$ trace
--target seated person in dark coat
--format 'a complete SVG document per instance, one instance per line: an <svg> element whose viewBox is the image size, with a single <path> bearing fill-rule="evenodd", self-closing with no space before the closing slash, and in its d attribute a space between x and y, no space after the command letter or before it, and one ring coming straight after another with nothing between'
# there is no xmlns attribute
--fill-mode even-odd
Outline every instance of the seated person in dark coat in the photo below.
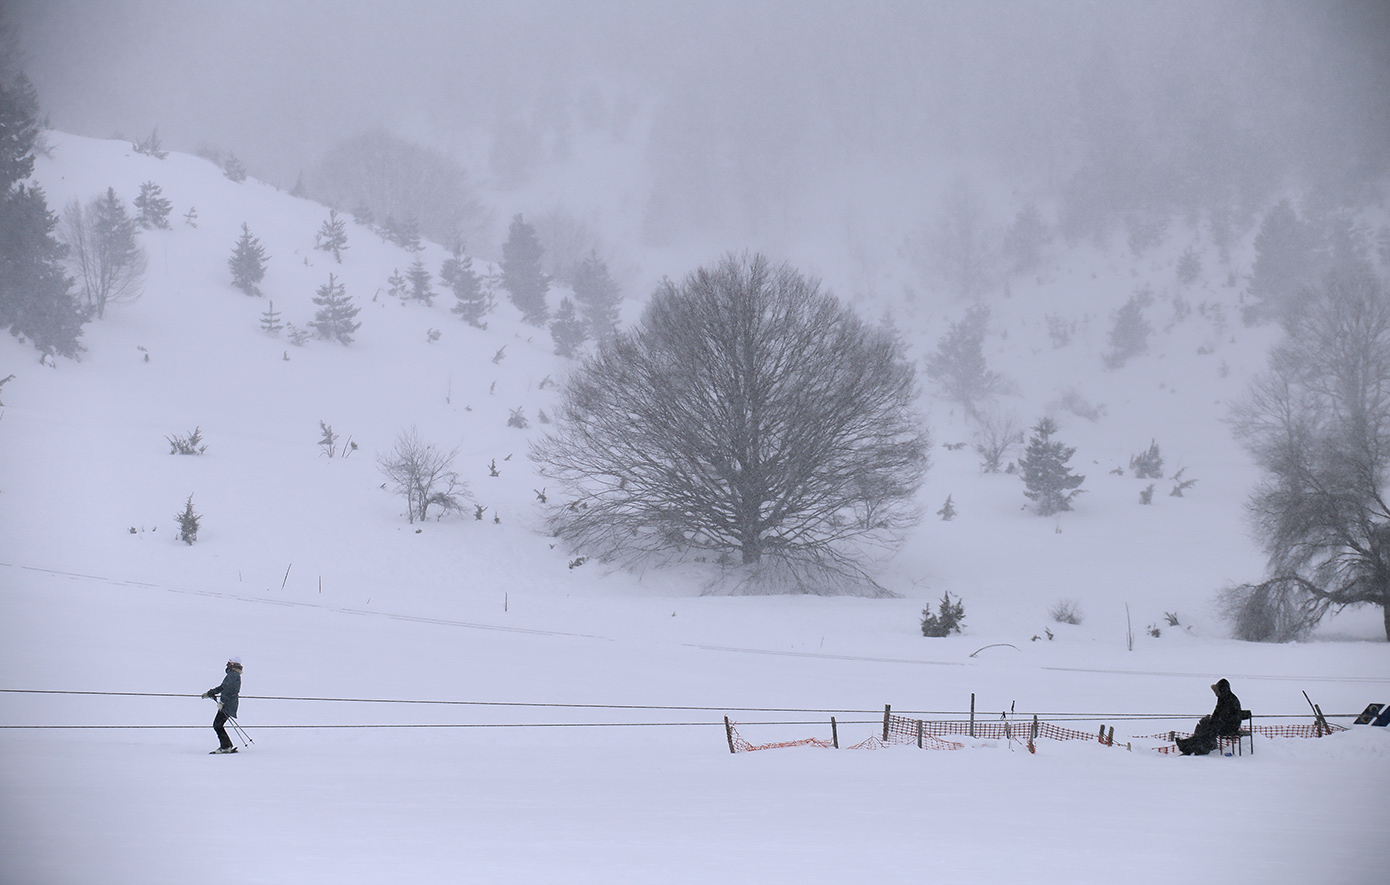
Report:
<svg viewBox="0 0 1390 885"><path fill-rule="evenodd" d="M1237 696L1231 691L1229 682L1223 678L1211 686L1218 698L1213 713L1201 719L1191 737L1176 740L1178 747L1183 755L1205 755L1217 748L1220 738L1238 735L1241 725L1241 705Z"/></svg>

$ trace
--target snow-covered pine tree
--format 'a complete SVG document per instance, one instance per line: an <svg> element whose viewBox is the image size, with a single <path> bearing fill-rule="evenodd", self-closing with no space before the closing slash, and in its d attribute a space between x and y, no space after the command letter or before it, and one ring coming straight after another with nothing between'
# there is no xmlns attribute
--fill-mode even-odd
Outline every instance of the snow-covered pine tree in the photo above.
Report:
<svg viewBox="0 0 1390 885"><path fill-rule="evenodd" d="M418 222L412 218L398 220L392 215L388 215L383 223L379 232L387 241L395 244L409 251L420 251L424 248L421 243Z"/></svg>
<svg viewBox="0 0 1390 885"><path fill-rule="evenodd" d="M1132 456L1128 465L1138 479L1155 479L1163 477L1163 459L1159 446L1155 440L1151 440L1151 445L1145 452Z"/></svg>
<svg viewBox="0 0 1390 885"><path fill-rule="evenodd" d="M1326 263L1323 256L1321 239L1314 225L1300 218L1290 201L1285 199L1273 207L1264 219L1254 241L1256 255L1250 276L1249 291L1255 303L1244 310L1244 318L1247 324L1285 317L1292 312L1301 292L1319 278Z"/></svg>
<svg viewBox="0 0 1390 885"><path fill-rule="evenodd" d="M1004 379L998 373L988 369L982 346L989 318L988 307L972 307L962 320L952 324L947 332L940 340L936 351L928 357L925 373L937 383L941 393L948 398L962 405L967 414L974 414L979 401L1004 389Z"/></svg>
<svg viewBox="0 0 1390 885"><path fill-rule="evenodd" d="M74 358L83 350L79 340L86 314L70 291L72 283L61 263L68 249L53 236L59 220L49 209L42 188L21 183L32 174L36 144L41 133L37 93L23 73L0 77L0 179L0 262L0 328L8 327L15 337L30 339L40 350Z"/></svg>
<svg viewBox="0 0 1390 885"><path fill-rule="evenodd" d="M1153 332L1153 328L1144 317L1142 310L1152 299L1151 294L1144 291L1131 296L1116 314L1114 324L1109 334L1110 352L1103 355L1104 364L1111 369L1121 368L1131 358L1147 351L1149 338Z"/></svg>
<svg viewBox="0 0 1390 885"><path fill-rule="evenodd" d="M546 295L549 285L549 279L542 270L542 249L533 226L525 222L521 214L517 214L510 223L508 240L503 244L502 284L510 294L510 300L522 312L524 321L537 326L544 325L548 317Z"/></svg>
<svg viewBox="0 0 1390 885"><path fill-rule="evenodd" d="M330 209L330 216L323 224L316 236L315 248L322 251L331 252L335 258L335 262L341 264L341 252L347 249L347 239L346 222L338 216L336 209Z"/></svg>
<svg viewBox="0 0 1390 885"><path fill-rule="evenodd" d="M407 291L407 280L396 267L388 278L388 295L395 298L404 298Z"/></svg>
<svg viewBox="0 0 1390 885"><path fill-rule="evenodd" d="M141 185L140 194L134 199L134 205L139 211L136 221L143 229L170 229L169 217L172 209L172 203L162 196L162 190L159 185L152 181L147 181Z"/></svg>
<svg viewBox="0 0 1390 885"><path fill-rule="evenodd" d="M233 280L233 286L247 294L257 296L261 294L258 284L263 280L268 257L260 241L250 233L248 224L243 223L241 235L228 262Z"/></svg>
<svg viewBox="0 0 1390 885"><path fill-rule="evenodd" d="M1045 416L1034 427L1024 455L1019 462L1019 472L1025 484L1025 496L1036 503L1038 515L1043 516L1070 510L1073 498L1084 491L1078 488L1085 479L1083 475L1073 474L1067 464L1076 450L1052 439L1057 430L1056 422Z"/></svg>
<svg viewBox="0 0 1390 885"><path fill-rule="evenodd" d="M555 354L573 359L588 337L585 323L580 320L573 301L566 297L561 300L559 308L550 323L550 329L555 345Z"/></svg>
<svg viewBox="0 0 1390 885"><path fill-rule="evenodd" d="M269 302L268 308L261 316L261 328L266 332L277 337L283 326L280 321L281 313L275 310L273 300Z"/></svg>
<svg viewBox="0 0 1390 885"><path fill-rule="evenodd" d="M1043 248L1051 241L1052 236L1035 204L1030 203L1020 210L1005 234L1003 249L1010 273L1017 274L1029 273L1041 265Z"/></svg>
<svg viewBox="0 0 1390 885"><path fill-rule="evenodd" d="M409 297L413 300L422 302L427 305L431 305L434 294L431 288L432 276L426 268L422 260L417 258L408 269L407 276L409 283Z"/></svg>
<svg viewBox="0 0 1390 885"><path fill-rule="evenodd" d="M72 280L64 273L63 259L68 249L53 234L59 223L40 187L23 183L32 173L37 145L42 144L43 128L38 117L39 105L36 89L19 68L19 47L13 28L0 19L0 140L0 328L7 327L22 342L27 336L40 350L76 358L83 348L78 342L87 315L70 291Z"/></svg>
<svg viewBox="0 0 1390 885"><path fill-rule="evenodd" d="M491 297L484 291L479 275L472 269L472 259L464 253L463 243L456 241L449 258L445 259L440 272L441 281L455 296L455 304L450 310L466 322L478 328L485 329L487 324L482 319L492 308Z"/></svg>
<svg viewBox="0 0 1390 885"><path fill-rule="evenodd" d="M594 250L579 264L574 273L573 290L581 315L590 335L600 343L611 339L616 333L620 317L621 293L617 285L610 277L606 264Z"/></svg>
<svg viewBox="0 0 1390 885"><path fill-rule="evenodd" d="M233 154L229 152L224 165L224 176L230 180L239 183L244 181L247 177L247 171L243 163Z"/></svg>
<svg viewBox="0 0 1390 885"><path fill-rule="evenodd" d="M953 496L949 494L942 508L935 513L944 521L950 521L958 514L953 504Z"/></svg>
<svg viewBox="0 0 1390 885"><path fill-rule="evenodd" d="M190 494L183 511L175 516L180 528L178 539L184 541L190 546L195 542L202 515L194 513L191 502L194 495Z"/></svg>
<svg viewBox="0 0 1390 885"><path fill-rule="evenodd" d="M320 338L338 341L345 345L352 344L352 335L361 325L353 320L359 311L345 292L345 286L337 282L335 276L330 272L328 282L319 287L313 300L320 307L312 324Z"/></svg>

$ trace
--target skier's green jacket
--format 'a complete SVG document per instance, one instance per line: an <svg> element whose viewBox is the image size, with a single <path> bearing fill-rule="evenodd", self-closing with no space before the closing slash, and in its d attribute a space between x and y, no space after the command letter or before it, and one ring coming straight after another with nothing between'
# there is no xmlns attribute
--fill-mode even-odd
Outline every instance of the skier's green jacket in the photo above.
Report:
<svg viewBox="0 0 1390 885"><path fill-rule="evenodd" d="M241 673L229 665L226 670L226 675L220 685L207 691L208 696L219 699L222 711L230 718L235 718L237 713L241 680Z"/></svg>

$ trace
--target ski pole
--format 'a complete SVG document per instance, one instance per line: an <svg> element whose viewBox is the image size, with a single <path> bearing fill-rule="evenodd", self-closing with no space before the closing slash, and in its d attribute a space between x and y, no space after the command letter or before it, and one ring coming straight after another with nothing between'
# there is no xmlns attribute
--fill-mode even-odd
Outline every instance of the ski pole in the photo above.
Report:
<svg viewBox="0 0 1390 885"><path fill-rule="evenodd" d="M233 727L243 740L244 745L254 744L254 742L247 733L234 718L228 717L228 721L232 723Z"/></svg>

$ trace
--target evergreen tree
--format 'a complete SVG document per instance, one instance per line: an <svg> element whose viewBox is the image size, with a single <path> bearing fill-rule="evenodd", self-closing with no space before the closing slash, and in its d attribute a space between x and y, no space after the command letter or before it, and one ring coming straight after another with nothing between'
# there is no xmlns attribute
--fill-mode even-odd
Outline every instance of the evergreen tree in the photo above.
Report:
<svg viewBox="0 0 1390 885"><path fill-rule="evenodd" d="M580 320L572 300L566 297L561 300L558 311L550 323L550 329L555 345L555 353L566 358L574 358L578 350L588 338L585 323Z"/></svg>
<svg viewBox="0 0 1390 885"><path fill-rule="evenodd" d="M590 255L579 264L574 273L573 290L584 322L590 335L596 340L602 342L611 339L616 333L620 315L621 295L616 283L610 277L605 263L598 256L596 251L591 251Z"/></svg>
<svg viewBox="0 0 1390 885"><path fill-rule="evenodd" d="M153 157L161 161L167 157L167 151L162 151L157 126L146 139L140 142L132 142L131 147L137 153Z"/></svg>
<svg viewBox="0 0 1390 885"><path fill-rule="evenodd" d="M422 260L417 258L408 269L407 276L409 283L409 297L414 300L423 302L427 305L431 305L434 294L431 288L432 276L426 268Z"/></svg>
<svg viewBox="0 0 1390 885"><path fill-rule="evenodd" d="M140 193L133 202L139 213L135 221L144 229L170 229L169 215L172 209L172 203L162 196L162 190L159 185L152 181L142 183Z"/></svg>
<svg viewBox="0 0 1390 885"><path fill-rule="evenodd" d="M72 281L66 274L62 263L68 249L53 236L59 220L49 209L42 189L21 183L32 174L35 148L41 129L38 118L38 97L31 83L22 73L12 74L0 71L0 328L8 327L15 336L30 339L41 351L76 358L83 349L79 341L86 315L71 291Z"/></svg>
<svg viewBox="0 0 1390 885"><path fill-rule="evenodd" d="M290 196L307 200L308 196L307 189L305 185L302 171L298 173L296 181L290 192Z"/></svg>
<svg viewBox="0 0 1390 885"><path fill-rule="evenodd" d="M1287 198L1271 209L1263 221L1254 241L1256 254L1248 289L1256 302L1245 310L1245 320L1250 323L1283 318L1291 314L1301 292L1321 276L1324 266L1320 239L1314 226L1300 218Z"/></svg>
<svg viewBox="0 0 1390 885"><path fill-rule="evenodd" d="M524 321L537 326L544 325L548 316L546 297L550 279L543 273L541 259L544 252L538 241L534 227L524 221L521 214L517 214L510 223L508 240L503 244L502 275L502 285L508 290L512 303L522 312Z"/></svg>
<svg viewBox="0 0 1390 885"><path fill-rule="evenodd" d="M32 174L35 147L40 134L37 93L24 74L0 71L0 328L7 327L16 337L29 338L41 351L76 358L83 349L79 341L86 315L71 291L72 281L66 274L62 263L68 249L53 236L59 220L49 209L42 189L21 183Z"/></svg>
<svg viewBox="0 0 1390 885"><path fill-rule="evenodd" d="M397 267L388 279L388 294L393 297L398 298L404 298L407 291L407 279L400 273Z"/></svg>
<svg viewBox="0 0 1390 885"><path fill-rule="evenodd" d="M1051 235L1036 205L1030 203L1019 212L1005 234L1003 250L1011 273L1018 274L1029 273L1041 265L1043 248L1051 241Z"/></svg>
<svg viewBox="0 0 1390 885"><path fill-rule="evenodd" d="M59 220L48 208L42 189L19 184L7 188L0 195L0 267L0 328L8 327L13 335L31 340L39 350L75 359L84 349L79 341L87 314L70 291L73 281L64 271L63 259L68 250L52 234Z"/></svg>
<svg viewBox="0 0 1390 885"><path fill-rule="evenodd" d="M1143 315L1142 309L1152 297L1145 294L1137 294L1130 297L1117 313L1108 340L1112 351L1102 356L1106 367L1114 369L1121 368L1131 358L1147 351L1149 338L1154 330Z"/></svg>
<svg viewBox="0 0 1390 885"><path fill-rule="evenodd" d="M936 352L929 356L925 371L928 377L936 381L941 392L945 397L961 404L968 414L973 414L980 400L1004 389L1004 379L998 373L988 369L982 346L989 318L989 308L975 307L968 311L963 319L953 324L939 342Z"/></svg>
<svg viewBox="0 0 1390 885"><path fill-rule="evenodd" d="M451 310L469 324L479 328L486 328L486 324L482 319L492 308L491 300L482 287L481 280L472 267L472 259L464 253L462 243L456 241L451 256L444 261L440 274L443 283L453 294L456 301Z"/></svg>
<svg viewBox="0 0 1390 885"><path fill-rule="evenodd" d="M344 285L336 282L335 276L331 273L327 283L319 287L312 301L320 306L311 325L316 329L320 338L336 340L345 345L352 344L352 335L361 325L353 320L360 311L346 294Z"/></svg>
<svg viewBox="0 0 1390 885"><path fill-rule="evenodd" d="M233 286L250 295L260 296L261 292L258 285L263 279L268 258L263 247L258 239L251 235L248 224L243 223L241 235L228 262L233 279Z"/></svg>
<svg viewBox="0 0 1390 885"><path fill-rule="evenodd" d="M10 189L31 175L34 163L34 152L41 130L38 118L38 97L32 84L23 73L0 82L0 186Z"/></svg>
<svg viewBox="0 0 1390 885"><path fill-rule="evenodd" d="M346 221L338 217L336 209L330 209L330 215L316 235L315 249L333 253L336 263L341 263L341 252L347 249L347 242Z"/></svg>
<svg viewBox="0 0 1390 885"><path fill-rule="evenodd" d="M200 527L201 514L195 514L191 503L193 495L190 493L183 511L174 516L180 528L178 539L184 541L191 546L196 540L197 533Z"/></svg>
<svg viewBox="0 0 1390 885"><path fill-rule="evenodd" d="M263 330L272 335L277 336L283 327L280 321L281 313L275 310L273 301L270 301L268 309L261 315L261 326Z"/></svg>
<svg viewBox="0 0 1390 885"><path fill-rule="evenodd" d="M387 240L409 251L420 251L424 248L421 243L418 222L411 218L399 222L394 216L388 215L382 226L380 233Z"/></svg>
<svg viewBox="0 0 1390 885"><path fill-rule="evenodd" d="M1025 496L1036 503L1038 516L1047 516L1058 512L1071 510L1071 500L1083 491L1079 487L1086 477L1071 473L1067 463L1076 450L1052 439L1058 428L1051 418L1044 417L1035 425L1025 453L1019 462L1020 473L1025 484Z"/></svg>
<svg viewBox="0 0 1390 885"><path fill-rule="evenodd" d="M244 181L247 177L247 172L243 163L233 154L229 153L226 161L224 165L224 176L230 180L239 183Z"/></svg>

